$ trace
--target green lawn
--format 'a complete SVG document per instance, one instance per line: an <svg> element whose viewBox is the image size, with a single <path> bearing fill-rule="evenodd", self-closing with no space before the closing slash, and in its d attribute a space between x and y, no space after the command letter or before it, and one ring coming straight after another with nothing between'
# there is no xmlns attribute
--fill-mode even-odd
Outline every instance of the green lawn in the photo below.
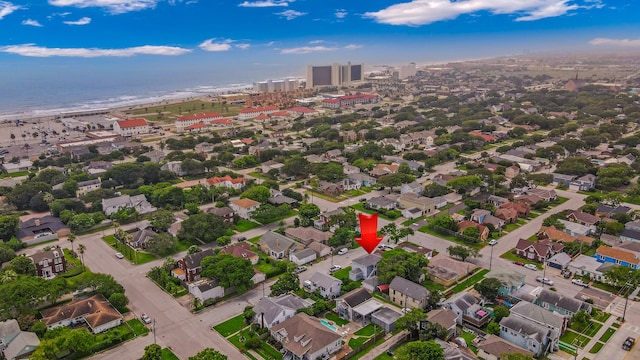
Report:
<svg viewBox="0 0 640 360"><path fill-rule="evenodd" d="M620 325L619 323L614 323L613 322L612 327L617 329L618 327L619 329Z"/></svg>
<svg viewBox="0 0 640 360"><path fill-rule="evenodd" d="M476 347L473 344L472 346L472 342L476 337L476 335L462 331L460 337L464 338L469 348L476 353L477 351Z"/></svg>
<svg viewBox="0 0 640 360"><path fill-rule="evenodd" d="M296 215L298 210L292 209L287 213L285 214L284 215L266 219L263 224L267 224L279 221Z"/></svg>
<svg viewBox="0 0 640 360"><path fill-rule="evenodd" d="M423 286L432 292L437 291L444 292L445 288L444 286L435 282L431 280L427 279L422 284Z"/></svg>
<svg viewBox="0 0 640 360"><path fill-rule="evenodd" d="M312 190L308 190L305 192L311 196L317 197L328 201L336 203L341 201L344 199L337 199L320 193Z"/></svg>
<svg viewBox="0 0 640 360"><path fill-rule="evenodd" d="M618 294L619 290L620 289L616 287L605 283L595 281L590 285L592 286L599 289L615 294Z"/></svg>
<svg viewBox="0 0 640 360"><path fill-rule="evenodd" d="M455 286L452 290L453 293L458 293L463 291L469 287L472 286L478 282L480 282L489 271L488 269L481 269L481 270L477 272L463 281L463 282Z"/></svg>
<svg viewBox="0 0 640 360"><path fill-rule="evenodd" d="M385 352L376 357L374 360L392 360L394 359L393 356L388 355L386 352Z"/></svg>
<svg viewBox="0 0 640 360"><path fill-rule="evenodd" d="M266 176L261 173L257 172L251 172L247 174L252 177L259 178L265 180L271 180L270 178Z"/></svg>
<svg viewBox="0 0 640 360"><path fill-rule="evenodd" d="M227 337L245 327L244 320L242 314L239 315L227 320L224 322L214 326L214 330L220 333L223 337Z"/></svg>
<svg viewBox="0 0 640 360"><path fill-rule="evenodd" d="M102 238L105 242L111 246L115 250L114 253L119 252L123 254L125 258L135 265L140 265L158 259L156 255L148 253L141 251L136 251L128 245L116 241L115 237L113 235L109 235Z"/></svg>
<svg viewBox="0 0 640 360"><path fill-rule="evenodd" d="M351 269L351 266L344 268L339 270L332 274L332 276L343 281L344 281L347 279L349 279L349 273Z"/></svg>
<svg viewBox="0 0 640 360"><path fill-rule="evenodd" d="M516 255L511 252L515 249L510 249L510 250L499 256L502 258L512 261L517 261L521 262L525 264L531 264L535 265L539 268L537 269L542 269L542 265L540 263L523 258Z"/></svg>
<svg viewBox="0 0 640 360"><path fill-rule="evenodd" d="M611 315L610 313L607 313L603 311L598 311L597 315L595 316L593 316L593 320L603 323L607 321Z"/></svg>
<svg viewBox="0 0 640 360"><path fill-rule="evenodd" d="M167 348L163 348L161 351L161 354L162 360L179 360L179 359L172 351Z"/></svg>
<svg viewBox="0 0 640 360"><path fill-rule="evenodd" d="M354 333L355 335L362 336L372 336L374 332L374 325L370 323L364 327ZM376 326L375 328L378 333L382 332L382 328Z"/></svg>
<svg viewBox="0 0 640 360"><path fill-rule="evenodd" d="M365 209L362 203L358 203L350 206L356 210L367 214L371 214L378 213L379 218L382 218L387 220L392 221L396 220L398 218L393 218L389 217L381 212L374 210Z"/></svg>
<svg viewBox="0 0 640 360"><path fill-rule="evenodd" d="M564 335L560 338L560 340L568 344L579 347L583 347L587 345L589 343L590 339L587 337L574 332L573 331L567 330Z"/></svg>
<svg viewBox="0 0 640 360"><path fill-rule="evenodd" d="M253 244L257 244L259 241L261 237L262 236L256 236L258 237L254 237L247 240L249 242Z"/></svg>
<svg viewBox="0 0 640 360"><path fill-rule="evenodd" d="M369 338L367 337L352 337L349 342L349 346L353 349L357 349L365 343L365 342L369 340Z"/></svg>
<svg viewBox="0 0 640 360"><path fill-rule="evenodd" d="M577 330L579 331L583 334L587 336L592 337L596 335L602 327L604 325L592 321L586 329Z"/></svg>
<svg viewBox="0 0 640 360"><path fill-rule="evenodd" d="M600 338L599 341L603 342L604 343L608 342L608 341L614 333L615 333L616 329L612 327L613 328L608 328L605 332Z"/></svg>
<svg viewBox="0 0 640 360"><path fill-rule="evenodd" d="M340 326L344 325L349 324L349 321L341 318L336 314L332 312L330 312L326 314L325 318L329 320L334 322L336 325Z"/></svg>
<svg viewBox="0 0 640 360"><path fill-rule="evenodd" d="M419 231L453 242L458 244L463 245L479 250L483 248L485 244L483 243L471 243L463 241L459 239L454 236L442 234L429 228L429 224L419 229Z"/></svg>
<svg viewBox="0 0 640 360"><path fill-rule="evenodd" d="M236 225L235 230L239 232L243 232L259 227L260 225L254 222L243 219L240 219Z"/></svg>
<svg viewBox="0 0 640 360"><path fill-rule="evenodd" d="M414 219L407 220L403 222L402 223L403 226L408 226L412 224L420 221L426 219L426 216L422 216Z"/></svg>
<svg viewBox="0 0 640 360"><path fill-rule="evenodd" d="M140 335L144 335L148 333L149 333L149 328L146 327L139 319L135 318L128 321L127 322L128 325L133 329L134 333L136 336Z"/></svg>
<svg viewBox="0 0 640 360"><path fill-rule="evenodd" d="M590 353L594 354L599 352L604 345L604 344L600 342L596 342L593 347L589 350L589 354Z"/></svg>
<svg viewBox="0 0 640 360"><path fill-rule="evenodd" d="M24 171L20 171L12 173L7 173L0 175L0 178L15 177L28 176L30 173L30 171L26 170Z"/></svg>
<svg viewBox="0 0 640 360"><path fill-rule="evenodd" d="M271 346L264 341L263 341L260 348L255 350L265 359L281 360L284 357L281 353Z"/></svg>

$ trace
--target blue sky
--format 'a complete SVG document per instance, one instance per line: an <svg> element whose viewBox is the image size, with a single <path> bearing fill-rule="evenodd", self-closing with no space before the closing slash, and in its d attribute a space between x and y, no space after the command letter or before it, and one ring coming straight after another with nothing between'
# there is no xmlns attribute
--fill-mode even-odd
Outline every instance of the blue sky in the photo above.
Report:
<svg viewBox="0 0 640 360"><path fill-rule="evenodd" d="M222 78L224 82L259 80L286 75L303 75L307 64L323 64L337 62L364 62L369 70L376 64L428 63L442 61L540 52L633 50L640 48L639 21L640 1L598 0L389 0L368 1L298 0L0 0L0 65L4 69L0 79L17 80L31 73L32 79L55 78L72 73L90 80L96 73L120 75L113 81L134 81L136 73L157 76L157 81L192 84L199 79Z"/></svg>

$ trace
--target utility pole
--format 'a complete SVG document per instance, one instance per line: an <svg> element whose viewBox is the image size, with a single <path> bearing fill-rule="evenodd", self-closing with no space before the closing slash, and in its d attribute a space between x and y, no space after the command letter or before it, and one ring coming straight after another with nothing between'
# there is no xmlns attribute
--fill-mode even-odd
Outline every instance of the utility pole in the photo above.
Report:
<svg viewBox="0 0 640 360"><path fill-rule="evenodd" d="M156 320L154 317L153 322L153 327L152 331L153 331L154 344L156 344Z"/></svg>
<svg viewBox="0 0 640 360"><path fill-rule="evenodd" d="M489 270L493 269L492 268L492 262L493 250L495 246L496 245L492 246L491 245L490 259Z"/></svg>

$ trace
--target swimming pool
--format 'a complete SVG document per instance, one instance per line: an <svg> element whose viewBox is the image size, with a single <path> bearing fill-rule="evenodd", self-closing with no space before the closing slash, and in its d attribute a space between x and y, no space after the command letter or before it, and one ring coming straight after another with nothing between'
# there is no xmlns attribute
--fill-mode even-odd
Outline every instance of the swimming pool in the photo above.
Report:
<svg viewBox="0 0 640 360"><path fill-rule="evenodd" d="M327 320L321 319L320 322L322 325L326 327L335 332L338 330L337 328L326 321Z"/></svg>

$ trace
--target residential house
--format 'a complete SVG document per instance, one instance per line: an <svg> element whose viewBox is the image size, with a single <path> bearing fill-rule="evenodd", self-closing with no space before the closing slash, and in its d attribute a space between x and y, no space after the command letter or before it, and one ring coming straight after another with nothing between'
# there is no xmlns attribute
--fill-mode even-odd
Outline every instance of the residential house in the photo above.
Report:
<svg viewBox="0 0 640 360"><path fill-rule="evenodd" d="M283 163L277 162L273 160L268 160L270 161L265 162L260 165L261 171L264 175L268 173L272 170L277 170L279 173L284 166L285 166Z"/></svg>
<svg viewBox="0 0 640 360"><path fill-rule="evenodd" d="M228 245L221 249L219 253L222 254L229 254L235 257L245 259L250 261L252 265L256 265L259 261L259 257L256 253L252 251L248 243L246 242L236 242L238 243Z"/></svg>
<svg viewBox="0 0 640 360"><path fill-rule="evenodd" d="M35 264L36 270L36 275L47 279L52 278L59 274L63 273L67 271L66 262L62 249L58 246L50 250L38 252L27 257Z"/></svg>
<svg viewBox="0 0 640 360"><path fill-rule="evenodd" d="M193 295L197 299L201 302L211 299L222 298L225 294L225 290L219 283L217 279L202 279L189 283L187 286L189 293ZM199 124L195 124L194 126Z"/></svg>
<svg viewBox="0 0 640 360"><path fill-rule="evenodd" d="M435 213L435 202L430 198L421 196L415 193L409 192L410 193L401 194L398 199L398 202L401 208L405 209L409 209L416 208L420 210L422 214L419 216L426 215L430 215Z"/></svg>
<svg viewBox="0 0 640 360"><path fill-rule="evenodd" d="M4 359L13 360L27 360L40 344L40 340L36 334L32 332L21 331L17 320L13 319L0 322L0 353Z"/></svg>
<svg viewBox="0 0 640 360"><path fill-rule="evenodd" d="M313 261L317 258L317 253L312 249L308 248L298 251L294 252L290 252L289 257L290 261L297 265L303 265Z"/></svg>
<svg viewBox="0 0 640 360"><path fill-rule="evenodd" d="M343 171L345 175L357 174L360 173L360 168L357 167L352 165L348 164L345 163L343 166Z"/></svg>
<svg viewBox="0 0 640 360"><path fill-rule="evenodd" d="M96 334L104 332L122 324L124 320L123 316L108 302L102 294L99 293L88 297L79 299L62 305L46 309L39 311L42 317L41 321L46 325L48 329L52 329L63 326L73 326L77 324L86 323L92 333Z"/></svg>
<svg viewBox="0 0 640 360"><path fill-rule="evenodd" d="M343 193L344 189L341 184L333 183L325 181L320 181L318 188L318 191L322 193L323 194L333 197L335 197Z"/></svg>
<svg viewBox="0 0 640 360"><path fill-rule="evenodd" d="M161 170L165 171L169 171L177 175L178 176L183 176L186 174L185 173L182 169L182 161L168 161L168 162L161 166ZM199 161L197 160L193 159L195 160L193 161Z"/></svg>
<svg viewBox="0 0 640 360"><path fill-rule="evenodd" d="M371 313L370 318L372 323L384 330L387 333L393 332L395 329L395 324L397 320L403 316L403 314L372 299L366 303L361 307L367 308L371 303L375 303L381 307Z"/></svg>
<svg viewBox="0 0 640 360"><path fill-rule="evenodd" d="M287 228L285 231L285 235L302 243L306 246L313 242L319 242L325 245L331 236L331 233L325 232L312 227L297 227L295 228Z"/></svg>
<svg viewBox="0 0 640 360"><path fill-rule="evenodd" d="M422 286L396 275L389 285L389 296L390 300L404 308L419 308L424 309L427 307L430 294L429 290Z"/></svg>
<svg viewBox="0 0 640 360"><path fill-rule="evenodd" d="M293 294L285 294L277 297L262 297L258 302L253 309L255 313L254 322L258 324L263 328L271 329L274 326L294 316L298 310L312 306L314 302L310 299L303 299Z"/></svg>
<svg viewBox="0 0 640 360"><path fill-rule="evenodd" d="M337 208L337 209L320 214L317 220L314 221L314 227L317 229L325 231L328 227L330 231L332 231L336 228L335 225L330 228L329 228L329 224L331 220L331 217L335 215L342 215L346 214L344 210L341 208Z"/></svg>
<svg viewBox="0 0 640 360"><path fill-rule="evenodd" d="M596 231L595 227L591 227L561 219L557 221L564 226L563 231L575 237L583 236L586 237L589 235L594 234Z"/></svg>
<svg viewBox="0 0 640 360"><path fill-rule="evenodd" d="M510 166L505 169L505 177L508 179L512 179L516 177L516 176L520 174L520 169L518 166L514 165L512 166Z"/></svg>
<svg viewBox="0 0 640 360"><path fill-rule="evenodd" d="M146 225L144 226L139 226L137 230L132 234L132 238L129 242L129 245L135 248L144 248L147 242L158 234L152 229L150 225Z"/></svg>
<svg viewBox="0 0 640 360"><path fill-rule="evenodd" d="M259 202L252 200L248 198L244 198L236 200L230 202L230 206L237 215L241 218L246 220L250 220L253 212L259 208L261 204Z"/></svg>
<svg viewBox="0 0 640 360"><path fill-rule="evenodd" d="M352 268L349 274L349 278L353 281L368 279L369 277L377 275L377 264L381 261L382 257L377 254L370 254L352 260Z"/></svg>
<svg viewBox="0 0 640 360"><path fill-rule="evenodd" d="M422 184L416 181L406 184L402 184L400 190L400 194L413 193L419 195L421 195L423 190Z"/></svg>
<svg viewBox="0 0 640 360"><path fill-rule="evenodd" d="M542 325L554 330L560 336L564 333L568 326L568 320L566 317L554 312L550 311L527 301L520 301L509 309L511 314L522 318L528 321L534 322L540 325Z"/></svg>
<svg viewBox="0 0 640 360"><path fill-rule="evenodd" d="M482 209L475 209L471 215L471 221L475 221L476 223L484 225L491 224L493 225L495 229L502 229L505 224L505 220L492 215L490 211Z"/></svg>
<svg viewBox="0 0 640 360"><path fill-rule="evenodd" d="M556 173L552 173L553 177L553 182L551 182L555 185L560 185L566 188L568 188L572 182L578 178L578 176L574 175L569 175Z"/></svg>
<svg viewBox="0 0 640 360"><path fill-rule="evenodd" d="M361 183L362 186L368 187L375 186L377 182L377 179L373 177L363 173L350 173L352 174L347 174L347 178L354 181Z"/></svg>
<svg viewBox="0 0 640 360"><path fill-rule="evenodd" d="M450 309L457 317L456 321L458 325L462 325L465 323L469 323L477 327L482 327L490 321L491 317L488 311L482 307L480 299L465 291L457 294L445 301L444 307Z"/></svg>
<svg viewBox="0 0 640 360"><path fill-rule="evenodd" d="M495 206L495 207L499 207L504 204L509 202L509 199L502 197L494 195L489 195L486 201L486 202L491 204Z"/></svg>
<svg viewBox="0 0 640 360"><path fill-rule="evenodd" d="M446 198L438 196L439 197L435 197L431 198L434 202L434 205L436 209L440 209L445 206L449 204L449 203Z"/></svg>
<svg viewBox="0 0 640 360"><path fill-rule="evenodd" d="M503 355L508 354L521 354L526 356L533 357L533 353L523 348L505 340L495 335L488 335L484 340L477 345L478 353L478 357L479 357L485 360L501 360Z"/></svg>
<svg viewBox="0 0 640 360"><path fill-rule="evenodd" d="M90 180L84 181L82 181L77 183L76 197L80 197L86 195L87 193L101 188L101 180L102 179L99 178Z"/></svg>
<svg viewBox="0 0 640 360"><path fill-rule="evenodd" d="M185 277L184 281L190 282L200 280L201 276L200 275L202 268L200 264L203 259L208 256L215 256L215 252L211 249L207 249L193 254L186 255L184 258L178 260L177 263L178 267L184 272Z"/></svg>
<svg viewBox="0 0 640 360"><path fill-rule="evenodd" d="M290 253L301 250L305 247L303 245L287 237L272 231L269 231L262 235L258 243L258 245L263 252L275 259L284 259L288 258Z"/></svg>
<svg viewBox="0 0 640 360"><path fill-rule="evenodd" d="M457 178L458 177L448 174L438 174L433 177L432 181L437 184L446 187L448 182Z"/></svg>
<svg viewBox="0 0 640 360"><path fill-rule="evenodd" d="M458 224L460 234L461 233L462 233L468 228L473 227L477 228L479 233L479 240L482 241L487 241L490 234L488 227L471 221L462 221Z"/></svg>
<svg viewBox="0 0 640 360"><path fill-rule="evenodd" d="M343 140L345 143L352 142L356 141L358 136L356 132L352 130L347 130L349 131L343 131L339 134L343 137Z"/></svg>
<svg viewBox="0 0 640 360"><path fill-rule="evenodd" d="M320 323L317 318L311 317L303 313L299 313L294 316L274 326L270 329L270 333L274 340L281 343L285 354L283 358L295 360L309 360L323 358L328 358L342 348L342 336L336 332L329 329Z"/></svg>
<svg viewBox="0 0 640 360"><path fill-rule="evenodd" d="M202 142L194 146L194 152L196 153L205 155L213 151L214 145L214 144L207 142Z"/></svg>
<svg viewBox="0 0 640 360"><path fill-rule="evenodd" d="M531 352L536 356L543 356L549 352L558 349L559 345L558 343L553 344L553 340L557 335L554 330L550 329L543 325L529 321L517 316L510 316L503 318L500 322L500 337L510 342Z"/></svg>
<svg viewBox="0 0 640 360"><path fill-rule="evenodd" d="M576 223L564 222L568 225L568 229L565 229L565 231L559 230L553 225L548 227L542 226L541 227L537 234L538 240L550 240L562 243L569 242L580 241L588 245L591 245L595 239L581 234L575 236L571 229L576 229L579 227L583 228L580 230L575 230L575 232L579 231L583 232L589 229L581 225Z"/></svg>
<svg viewBox="0 0 640 360"><path fill-rule="evenodd" d="M531 212L531 208L528 204L522 203L518 203L509 201L501 205L500 204L500 209L514 209L517 213L519 218L524 218L528 217Z"/></svg>
<svg viewBox="0 0 640 360"><path fill-rule="evenodd" d="M37 235L38 238L44 237L48 240L63 237L69 235L70 231L69 227L64 224L59 218L49 215L38 218L32 218L20 222L16 237L23 242L34 239ZM40 234L52 234L51 237Z"/></svg>
<svg viewBox="0 0 640 360"><path fill-rule="evenodd" d="M498 294L502 296L507 296L511 293L521 288L525 283L526 278L524 274L517 272L501 270L493 270L485 275L485 278L494 278L498 280L501 284L498 290Z"/></svg>
<svg viewBox="0 0 640 360"><path fill-rule="evenodd" d="M564 252L561 252L554 255L550 258L547 261L547 265L550 267L556 268L562 270L564 270L568 265L571 261L571 256Z"/></svg>
<svg viewBox="0 0 640 360"><path fill-rule="evenodd" d="M605 280L605 273L612 267L617 266L617 264L610 262L599 262L596 258L580 254L576 257L567 265L566 269L577 276L588 276L592 280L601 282Z"/></svg>
<svg viewBox="0 0 640 360"><path fill-rule="evenodd" d="M530 206L534 205L543 200L543 199L535 195L521 194L514 196L514 202L519 203L525 204L529 206ZM520 190L524 191L529 191L528 187Z"/></svg>
<svg viewBox="0 0 640 360"><path fill-rule="evenodd" d="M335 310L340 317L349 321L353 321L357 318L357 314L354 312L354 308L364 303L368 300L372 298L369 292L362 288L358 288L351 291L336 299L336 305Z"/></svg>
<svg viewBox="0 0 640 360"><path fill-rule="evenodd" d="M333 299L337 298L340 294L341 289L342 285L342 281L330 275L321 272L317 272L313 274L309 280L302 282L305 289L311 292L318 290L321 296L327 299Z"/></svg>
<svg viewBox="0 0 640 360"><path fill-rule="evenodd" d="M525 239L519 239L514 251L517 255L527 259L543 263L549 258L562 250L563 248L562 244L545 241L532 242Z"/></svg>
<svg viewBox="0 0 640 360"><path fill-rule="evenodd" d="M223 177L213 177L206 180L206 186L210 188L211 187L224 187L229 189L240 190L244 187L246 182L244 177L233 178L227 175Z"/></svg>
<svg viewBox="0 0 640 360"><path fill-rule="evenodd" d="M631 214L632 210L630 207L619 205L614 207L614 206L607 205L600 203L596 211L595 215L599 217L605 217L610 218L616 214Z"/></svg>
<svg viewBox="0 0 640 360"><path fill-rule="evenodd" d="M378 178L385 175L397 173L399 166L397 165L381 164L377 164L369 173L369 175L375 178Z"/></svg>
<svg viewBox="0 0 640 360"><path fill-rule="evenodd" d="M507 223L514 223L518 222L518 211L513 208L498 208L495 213L495 217L496 217L503 220Z"/></svg>
<svg viewBox="0 0 640 360"><path fill-rule="evenodd" d="M127 208L131 208L135 209L137 213L142 215L153 212L157 210L157 208L151 205L147 200L144 194L132 196L128 195L124 195L114 198L102 199L102 211L108 216L112 215L121 209Z"/></svg>
<svg viewBox="0 0 640 360"><path fill-rule="evenodd" d="M638 253L632 252L627 250L623 250L618 248L613 248L602 245L596 249L596 254L592 256L600 263L613 263L622 266L630 267L633 269L640 269L640 257Z"/></svg>
<svg viewBox="0 0 640 360"><path fill-rule="evenodd" d="M416 207L412 207L414 208L405 209L401 211L402 216L407 219L412 220L420 217L423 216L423 211Z"/></svg>
<svg viewBox="0 0 640 360"><path fill-rule="evenodd" d="M455 343L451 342L446 342L438 338L434 338L434 342L443 349L443 360L477 360L477 357L473 351L468 347L461 346Z"/></svg>
<svg viewBox="0 0 640 360"><path fill-rule="evenodd" d="M590 227L593 227L594 230L596 225L601 219L598 217L590 214L579 210L570 210L567 216L567 220L576 223Z"/></svg>
<svg viewBox="0 0 640 360"><path fill-rule="evenodd" d="M382 196L378 196L380 197L373 197L368 200L367 199L367 204L373 209L375 209L392 210L396 208L397 202L396 200L390 197Z"/></svg>
<svg viewBox="0 0 640 360"><path fill-rule="evenodd" d="M408 252L420 253L424 255L427 259L431 259L433 255L433 250L425 247L420 246L416 246L408 242L405 242L398 244L396 248L400 248L403 249Z"/></svg>
<svg viewBox="0 0 640 360"><path fill-rule="evenodd" d="M131 119L116 121L113 125L113 129L116 134L123 136L132 136L140 134L149 134L149 125L146 119L142 118L137 118L135 119Z"/></svg>
<svg viewBox="0 0 640 360"><path fill-rule="evenodd" d="M457 336L457 320L458 316L454 312L447 308L441 308L430 311L427 315L427 318L430 323L434 324L438 324L447 330L447 338L453 338Z"/></svg>
<svg viewBox="0 0 640 360"><path fill-rule="evenodd" d="M232 208L224 206L226 207L216 208L208 208L205 212L210 213L216 215L220 217L227 223L232 223L234 220L234 212Z"/></svg>
<svg viewBox="0 0 640 360"><path fill-rule="evenodd" d="M590 191L595 188L597 181L597 177L592 174L586 174L586 175L579 177L572 181L569 185L569 189L579 191Z"/></svg>
<svg viewBox="0 0 640 360"><path fill-rule="evenodd" d="M331 247L322 243L321 243L313 241L307 245L308 247L316 252L318 257L321 258L327 256L331 254Z"/></svg>
<svg viewBox="0 0 640 360"><path fill-rule="evenodd" d="M531 195L535 195L542 199L543 200L548 202L555 201L557 198L557 194L554 190L550 190L539 188L536 188L532 189L528 189L527 194Z"/></svg>
<svg viewBox="0 0 640 360"><path fill-rule="evenodd" d="M555 312L565 316L571 319L577 312L582 311L589 313L591 313L592 306L585 302L572 297L565 296L554 291L544 288L538 288L538 293L533 302L535 304L553 312Z"/></svg>
<svg viewBox="0 0 640 360"><path fill-rule="evenodd" d="M277 190L271 189L271 196L268 200L268 204L269 203L273 205L278 206L285 204L289 205L292 207L296 207L299 201L295 199L287 196Z"/></svg>
<svg viewBox="0 0 640 360"><path fill-rule="evenodd" d="M355 190L360 190L361 186L362 186L361 182L347 178L345 179L341 179L339 183L342 188L344 191Z"/></svg>

